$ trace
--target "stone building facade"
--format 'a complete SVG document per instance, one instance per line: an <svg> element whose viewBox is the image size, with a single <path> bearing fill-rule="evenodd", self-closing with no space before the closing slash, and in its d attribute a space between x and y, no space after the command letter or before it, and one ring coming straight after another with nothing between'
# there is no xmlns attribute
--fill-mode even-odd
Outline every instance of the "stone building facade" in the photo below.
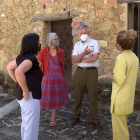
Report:
<svg viewBox="0 0 140 140"><path fill-rule="evenodd" d="M66 67L67 64L71 65L70 58L71 53L74 45L80 38L79 38L77 30L75 29L79 23L85 24L90 27L90 37L98 40L100 47L100 54L99 58L100 64L99 71L99 75L104 75L109 72L112 71L116 57L119 53L115 46L116 35L120 30L127 29L128 25L127 24L127 3L122 4L118 4L116 0L55 0L51 3L47 4L42 4L37 0L0 0L0 83L7 91L5 92L14 92L14 87L12 81L9 77L6 70L6 66L11 60L15 59L19 52L22 38L25 34L29 33L34 32L40 35L40 39L43 47L45 46L45 39L47 34L52 31L57 31L57 25L61 22L69 21L71 27L69 31L71 36L70 40L72 43L66 51L68 51L69 59L66 63ZM70 80L73 75L76 67L74 64L71 71L71 67L68 67L68 71L67 75ZM67 27L67 23L63 26ZM53 30L53 26L55 26Z"/></svg>

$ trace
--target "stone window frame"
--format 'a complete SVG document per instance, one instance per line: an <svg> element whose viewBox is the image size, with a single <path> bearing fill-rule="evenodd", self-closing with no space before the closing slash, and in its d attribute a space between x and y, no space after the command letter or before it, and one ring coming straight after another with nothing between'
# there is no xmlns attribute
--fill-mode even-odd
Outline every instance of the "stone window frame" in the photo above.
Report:
<svg viewBox="0 0 140 140"><path fill-rule="evenodd" d="M133 29L137 31L138 33L138 37L136 39L135 44L133 48L133 51L138 57L140 61L140 0L117 0L118 4L128 3L126 4L128 4L127 8L128 6L128 11L127 9L128 15L128 19L127 17L128 21L128 27L126 28L130 29ZM136 10L137 7L137 12ZM138 22L137 20L138 18Z"/></svg>
<svg viewBox="0 0 140 140"><path fill-rule="evenodd" d="M117 2L121 4L122 3L131 3L140 2L140 0L117 0Z"/></svg>
<svg viewBox="0 0 140 140"><path fill-rule="evenodd" d="M71 12L69 17L68 13L63 13L55 15L57 14L55 14L48 15L46 14L33 17L32 16L31 22L38 22L38 21L43 23L44 24L43 31L47 31L45 32L43 32L43 44L41 45L45 46L46 42L46 36L50 31L51 33L51 23L52 21L56 21L63 20L72 19L72 25L75 20L73 19L79 16L79 15L78 13L74 11L75 12ZM74 37L73 33L73 29L72 32L72 36ZM72 26L73 28L73 25Z"/></svg>

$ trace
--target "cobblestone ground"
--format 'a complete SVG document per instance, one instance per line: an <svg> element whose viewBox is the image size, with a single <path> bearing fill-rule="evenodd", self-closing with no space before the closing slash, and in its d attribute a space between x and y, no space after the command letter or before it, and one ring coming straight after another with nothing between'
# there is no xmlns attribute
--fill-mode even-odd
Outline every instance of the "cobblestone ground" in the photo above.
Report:
<svg viewBox="0 0 140 140"><path fill-rule="evenodd" d="M81 121L77 126L72 127L70 123L73 113L73 108L74 100L70 100L68 105L59 109L57 116L57 126L53 127L54 128L49 127L50 120L51 116L51 112L49 111L42 111L41 114L40 126L39 135L39 140L112 140L112 132L111 121L111 117L108 105L100 104L99 105L99 114L101 122L103 126L104 127L102 131L97 131L91 123L90 119L89 110L89 106L88 102L84 101L83 104L82 112ZM21 124L20 108L19 108L0 121L0 140L20 140L20 122ZM136 110L133 114L129 116L128 127L129 125L130 135L132 140L140 140L140 112Z"/></svg>

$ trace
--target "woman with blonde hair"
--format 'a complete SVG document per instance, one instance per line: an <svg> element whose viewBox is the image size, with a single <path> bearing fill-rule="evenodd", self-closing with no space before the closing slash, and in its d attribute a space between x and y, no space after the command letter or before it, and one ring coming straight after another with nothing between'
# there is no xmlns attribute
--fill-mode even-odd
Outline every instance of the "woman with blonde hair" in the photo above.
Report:
<svg viewBox="0 0 140 140"><path fill-rule="evenodd" d="M64 60L65 60L64 56L64 52L61 48L57 47L59 46L59 39L56 33L49 33L47 37L47 46L41 50L37 58L40 64L42 72L43 72L42 89L42 98L40 102L41 106L41 109L50 110L52 110L52 116L50 124L50 126L55 126L56 124L56 117L57 109L63 106L68 103L68 96L66 86L66 81L64 77Z"/></svg>
<svg viewBox="0 0 140 140"><path fill-rule="evenodd" d="M115 65L113 72L108 74L108 78L112 79L113 80L112 87L111 106L112 119L113 135L113 140L129 140L129 131L127 125L127 123L128 115L133 113L134 102L135 92L135 88L138 75L139 71L139 61L137 57L131 50L134 45L135 41L135 39L137 36L137 32L132 29L127 31L122 31L118 33L116 41L116 45L117 49L121 51L121 54L117 57Z"/></svg>

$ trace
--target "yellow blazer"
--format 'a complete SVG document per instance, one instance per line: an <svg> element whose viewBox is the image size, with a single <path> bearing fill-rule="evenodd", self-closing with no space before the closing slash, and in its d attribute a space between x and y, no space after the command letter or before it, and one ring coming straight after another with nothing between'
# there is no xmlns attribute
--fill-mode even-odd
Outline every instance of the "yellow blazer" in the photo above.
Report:
<svg viewBox="0 0 140 140"><path fill-rule="evenodd" d="M114 75L114 79L112 84L112 88L111 105L111 113L115 113L117 115L127 115L132 113L133 111L134 101L135 95L135 91L136 83L139 72L139 60L135 54L130 50L125 50L119 55L118 56L116 60L115 66L113 71Z"/></svg>

